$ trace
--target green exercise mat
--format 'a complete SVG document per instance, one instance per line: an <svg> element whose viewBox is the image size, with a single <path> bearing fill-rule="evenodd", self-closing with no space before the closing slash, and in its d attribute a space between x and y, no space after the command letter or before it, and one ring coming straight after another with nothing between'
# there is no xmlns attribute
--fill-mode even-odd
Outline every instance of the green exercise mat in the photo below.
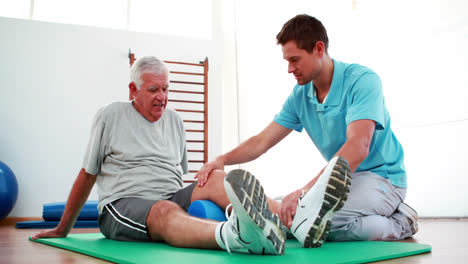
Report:
<svg viewBox="0 0 468 264"><path fill-rule="evenodd" d="M140 242L124 242L105 239L101 233L92 233L90 234L73 234L65 238L51 238L34 240L38 242L62 248L117 263L162 263L166 264L177 263L271 263L279 264L304 263L363 263L413 255L431 251L431 246L417 243L393 242L362 241L354 242L326 242L319 248L303 249L297 240L287 240L285 255L281 256L262 256L245 253L234 253L230 255L225 251L178 248L170 246L164 243Z"/></svg>

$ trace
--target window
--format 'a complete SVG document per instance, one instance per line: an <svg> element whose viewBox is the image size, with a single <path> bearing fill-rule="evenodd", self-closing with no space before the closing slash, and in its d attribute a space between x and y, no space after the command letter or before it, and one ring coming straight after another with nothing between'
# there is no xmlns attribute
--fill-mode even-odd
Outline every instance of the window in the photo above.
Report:
<svg viewBox="0 0 468 264"><path fill-rule="evenodd" d="M154 33L175 35L187 37L207 39L211 39L212 25L212 0L173 0L169 1L165 0L131 0L129 12L129 30Z"/></svg>
<svg viewBox="0 0 468 264"><path fill-rule="evenodd" d="M34 9L32 19L53 22L87 25L110 28L121 29L126 29L127 6L128 4L127 0L66 0L34 0Z"/></svg>
<svg viewBox="0 0 468 264"><path fill-rule="evenodd" d="M0 16L17 18L28 19L30 16L30 8L31 0L0 0Z"/></svg>
<svg viewBox="0 0 468 264"><path fill-rule="evenodd" d="M212 39L212 4L212 0L98 0L0 0L0 16L28 19L70 24L76 24L118 29L125 29L142 32L174 35L193 38L206 39Z"/></svg>

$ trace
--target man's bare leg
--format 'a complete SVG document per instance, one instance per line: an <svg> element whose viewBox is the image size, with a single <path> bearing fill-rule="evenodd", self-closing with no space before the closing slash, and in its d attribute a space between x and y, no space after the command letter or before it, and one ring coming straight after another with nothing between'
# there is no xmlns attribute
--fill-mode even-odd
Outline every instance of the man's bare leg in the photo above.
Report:
<svg viewBox="0 0 468 264"><path fill-rule="evenodd" d="M260 250L269 238L268 234L256 233L250 232L251 228L262 228L252 219L239 219L233 216L226 222L221 223L216 221L197 218L189 215L174 202L163 200L154 204L148 215L146 223L148 232L151 239L155 241L163 241L172 246L187 248L214 249L222 249L235 251L248 249L251 253L258 254L264 254L265 252ZM284 254L284 240L282 245L278 246L279 250L275 251L274 247L269 242L267 246L274 249L266 250L266 254ZM237 213L247 214L241 207ZM247 234L250 239L247 242L243 240ZM278 225L277 229L281 228Z"/></svg>
<svg viewBox="0 0 468 264"><path fill-rule="evenodd" d="M274 229L282 238L281 229L278 223L270 220L271 216L271 212L262 208L255 208L256 212L254 216L248 213L244 207L239 205L239 197L230 190L232 198L237 202L233 206L233 211L227 222L218 222L210 220L200 219L189 215L175 203L170 201L159 201L153 205L147 217L146 223L148 232L151 239L155 241L164 241L170 245L178 247L210 249L224 249L230 251L235 251L248 249L250 253L259 254L284 254L284 238L280 239L272 240L270 231ZM200 199L207 199L212 200L222 207L226 207L230 202L224 187L225 172L221 171L215 173L210 180L210 184L206 185L202 188L196 187L192 194L192 201ZM263 193L263 188L259 186L262 191L249 194L250 198L256 201L267 200ZM265 221L270 225L264 226ZM264 221L259 221L260 217Z"/></svg>
<svg viewBox="0 0 468 264"><path fill-rule="evenodd" d="M193 217L188 214L176 204L170 201L159 201L153 205L148 215L146 222L149 235L152 240L157 241L164 241L170 245L177 247L211 249L220 249L215 238L215 231L219 222Z"/></svg>

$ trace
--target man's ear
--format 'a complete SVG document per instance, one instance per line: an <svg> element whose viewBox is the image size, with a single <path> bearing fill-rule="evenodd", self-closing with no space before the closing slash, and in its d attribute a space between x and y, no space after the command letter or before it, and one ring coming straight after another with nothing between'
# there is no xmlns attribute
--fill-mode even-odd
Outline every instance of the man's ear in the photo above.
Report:
<svg viewBox="0 0 468 264"><path fill-rule="evenodd" d="M326 53L325 50L325 45L323 41L317 41L314 47L314 51L321 57Z"/></svg>
<svg viewBox="0 0 468 264"><path fill-rule="evenodd" d="M136 94L137 88L135 83L134 82L130 82L129 85L130 95L131 99L134 99Z"/></svg>

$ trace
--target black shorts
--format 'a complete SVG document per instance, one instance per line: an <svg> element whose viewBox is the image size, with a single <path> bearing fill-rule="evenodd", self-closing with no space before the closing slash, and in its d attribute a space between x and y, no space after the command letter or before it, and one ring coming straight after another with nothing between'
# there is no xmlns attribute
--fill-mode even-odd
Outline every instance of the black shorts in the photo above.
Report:
<svg viewBox="0 0 468 264"><path fill-rule="evenodd" d="M133 197L126 198L122 198L105 205L101 214L99 214L98 221L100 230L106 238L124 241L151 241L146 226L146 218L152 207L159 200L149 200ZM176 192L169 200L179 205L183 210L187 211L191 203L191 196L196 183L194 183Z"/></svg>

